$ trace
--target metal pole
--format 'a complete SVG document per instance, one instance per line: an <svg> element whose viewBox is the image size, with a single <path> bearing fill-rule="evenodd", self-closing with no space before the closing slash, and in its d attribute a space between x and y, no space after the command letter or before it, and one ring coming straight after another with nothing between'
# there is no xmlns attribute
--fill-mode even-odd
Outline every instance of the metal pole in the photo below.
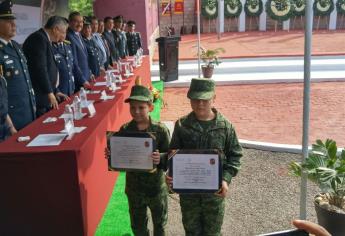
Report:
<svg viewBox="0 0 345 236"><path fill-rule="evenodd" d="M302 162L304 163L306 158L308 157L309 126L310 102L310 82L311 60L311 44L312 38L313 18L312 1L306 1L305 29L305 39L304 62L304 85L303 108L303 132L302 149L303 157ZM301 185L300 196L300 219L305 220L306 218L306 212L307 190L307 173L304 171L302 171Z"/></svg>
<svg viewBox="0 0 345 236"><path fill-rule="evenodd" d="M197 42L198 58L198 78L200 78L201 74L200 59L201 61L200 56L200 48L201 44L200 40L201 42L200 35L200 0L195 1L197 2L197 36L198 40Z"/></svg>
<svg viewBox="0 0 345 236"><path fill-rule="evenodd" d="M220 21L221 7L221 0L216 1L218 2L218 10L217 8L218 13L217 22L217 29L218 41L221 37L221 28L220 23L221 25Z"/></svg>

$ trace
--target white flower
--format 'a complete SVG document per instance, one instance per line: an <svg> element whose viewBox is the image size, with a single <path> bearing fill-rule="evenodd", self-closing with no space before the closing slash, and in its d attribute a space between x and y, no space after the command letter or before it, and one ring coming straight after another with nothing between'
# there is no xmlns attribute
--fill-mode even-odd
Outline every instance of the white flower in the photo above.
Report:
<svg viewBox="0 0 345 236"><path fill-rule="evenodd" d="M276 1L272 1L271 4L271 9L272 11L275 15L280 17L289 14L289 13L291 9L291 3L288 1L286 1L286 5L285 9L281 10L280 11L277 7L277 5Z"/></svg>
<svg viewBox="0 0 345 236"><path fill-rule="evenodd" d="M249 12L253 13L254 14L258 12L259 10L259 5L257 5L254 7L253 7L250 5L248 5L248 8Z"/></svg>
<svg viewBox="0 0 345 236"><path fill-rule="evenodd" d="M231 8L230 5L226 5L226 9L229 14L236 14L238 11L239 7L237 5L235 8Z"/></svg>
<svg viewBox="0 0 345 236"><path fill-rule="evenodd" d="M320 12L327 12L331 6L332 5L328 2L323 8L322 5L319 3L321 2L317 2L316 7Z"/></svg>
<svg viewBox="0 0 345 236"><path fill-rule="evenodd" d="M217 12L217 8L215 7L211 8L208 6L206 6L205 9L206 13L210 16L216 15L214 14Z"/></svg>

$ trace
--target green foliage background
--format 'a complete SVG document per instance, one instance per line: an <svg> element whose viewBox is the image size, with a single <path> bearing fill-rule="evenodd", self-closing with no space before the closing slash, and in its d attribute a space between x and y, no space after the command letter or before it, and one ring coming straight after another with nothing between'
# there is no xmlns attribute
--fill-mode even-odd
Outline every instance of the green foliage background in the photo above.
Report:
<svg viewBox="0 0 345 236"><path fill-rule="evenodd" d="M69 0L69 8L71 12L73 11L77 11L81 13L84 16L92 16L93 14L93 0Z"/></svg>

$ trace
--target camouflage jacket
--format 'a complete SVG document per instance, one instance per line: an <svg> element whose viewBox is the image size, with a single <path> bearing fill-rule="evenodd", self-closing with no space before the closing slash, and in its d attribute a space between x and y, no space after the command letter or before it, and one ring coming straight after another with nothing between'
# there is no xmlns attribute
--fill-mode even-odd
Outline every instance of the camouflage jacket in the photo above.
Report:
<svg viewBox="0 0 345 236"><path fill-rule="evenodd" d="M218 149L223 154L221 154L223 169L223 179L230 184L232 177L235 177L240 168L240 159L242 156L242 149L237 138L235 130L232 124L221 114L215 109L212 110L216 113L216 117L205 131L203 129L196 118L194 113L192 112L186 116L181 118L176 122L170 145L170 149Z"/></svg>
<svg viewBox="0 0 345 236"><path fill-rule="evenodd" d="M150 120L150 125L145 132L151 132L156 138L156 147L161 154L161 162L157 167L155 171L151 172L129 171L126 172L126 193L129 194L142 195L146 196L151 197L155 196L160 193L167 193L167 187L165 183L164 171L167 167L166 168L165 154L168 150L169 145L170 137L169 131L165 125L154 121ZM139 132L136 122L133 120L121 127L119 132Z"/></svg>

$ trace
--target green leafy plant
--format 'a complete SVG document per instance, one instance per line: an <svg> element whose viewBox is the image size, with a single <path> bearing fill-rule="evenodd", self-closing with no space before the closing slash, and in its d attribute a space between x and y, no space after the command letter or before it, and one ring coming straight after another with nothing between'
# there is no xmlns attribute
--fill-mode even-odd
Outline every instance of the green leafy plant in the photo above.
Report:
<svg viewBox="0 0 345 236"><path fill-rule="evenodd" d="M80 12L83 16L92 16L93 14L93 0L69 0L69 7L70 11L76 11Z"/></svg>
<svg viewBox="0 0 345 236"><path fill-rule="evenodd" d="M340 154L337 150L337 146L335 140L328 139L324 142L318 140L312 145L312 149L305 161L305 163L294 162L290 163L289 168L290 174L297 176L301 176L302 170L306 171L309 179L319 185L321 191L323 194L316 197L315 201L321 205L321 201L328 201L329 205L335 206L345 211L345 152L344 148Z"/></svg>
<svg viewBox="0 0 345 236"><path fill-rule="evenodd" d="M202 47L200 47L200 57L205 64L205 66L210 67L214 67L214 65L218 65L221 63L218 56L220 53L224 53L226 51L222 48L210 49L206 49Z"/></svg>

